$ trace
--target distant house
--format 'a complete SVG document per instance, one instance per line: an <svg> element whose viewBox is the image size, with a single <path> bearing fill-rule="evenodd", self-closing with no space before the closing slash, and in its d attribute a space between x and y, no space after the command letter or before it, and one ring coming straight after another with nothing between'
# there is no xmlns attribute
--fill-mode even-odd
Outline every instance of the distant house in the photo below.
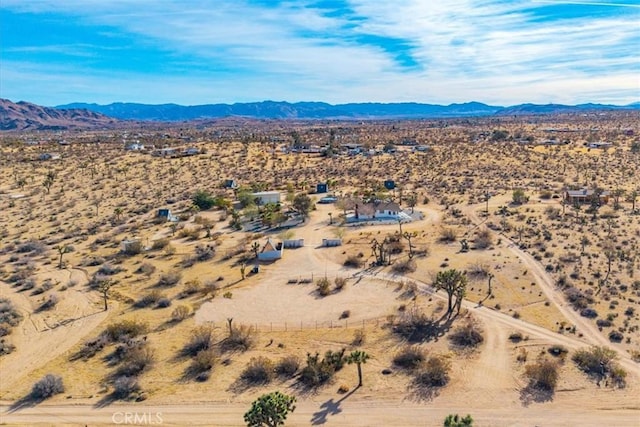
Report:
<svg viewBox="0 0 640 427"><path fill-rule="evenodd" d="M125 147L125 150L130 151L142 151L146 148L145 147L143 144L137 143L133 143L128 145Z"/></svg>
<svg viewBox="0 0 640 427"><path fill-rule="evenodd" d="M260 252L258 254L258 260L263 261L271 261L276 260L282 258L283 251L283 247L282 243L274 244L271 239L267 239L267 241Z"/></svg>
<svg viewBox="0 0 640 427"><path fill-rule="evenodd" d="M277 204L281 202L281 196L280 192L276 191L267 191L261 192L252 193L252 195L256 200L258 205L264 205L269 203L273 203Z"/></svg>
<svg viewBox="0 0 640 427"><path fill-rule="evenodd" d="M156 216L158 218L166 218L167 221L171 221L174 222L178 221L178 217L174 216L171 212L170 209L159 209Z"/></svg>
<svg viewBox="0 0 640 427"><path fill-rule="evenodd" d="M564 200L569 204L573 205L591 203L596 196L595 190L583 188L578 190L569 190L565 191L564 196ZM610 192L606 191L602 191L599 195L600 204L607 204L610 196Z"/></svg>
<svg viewBox="0 0 640 427"><path fill-rule="evenodd" d="M226 179L223 184L223 188L230 189L237 189L239 186L237 182L233 179Z"/></svg>
<svg viewBox="0 0 640 427"><path fill-rule="evenodd" d="M187 148L184 152L184 155L189 156L196 155L200 154L200 150L198 148L194 147L189 147L191 148Z"/></svg>
<svg viewBox="0 0 640 427"><path fill-rule="evenodd" d="M588 148L599 149L604 149L608 148L612 146L612 143L604 142L593 142L588 144Z"/></svg>
<svg viewBox="0 0 640 427"><path fill-rule="evenodd" d="M43 153L39 155L39 160L44 161L53 160L57 160L61 158L60 154L56 153Z"/></svg>
<svg viewBox="0 0 640 427"><path fill-rule="evenodd" d="M417 145L412 148L412 150L415 152L427 152L429 149L430 148L426 145Z"/></svg>
<svg viewBox="0 0 640 427"><path fill-rule="evenodd" d="M386 219L396 220L405 216L409 219L408 215L404 214L398 204L394 202L373 202L375 203L355 204L354 215L355 220L366 220L377 219L381 220Z"/></svg>

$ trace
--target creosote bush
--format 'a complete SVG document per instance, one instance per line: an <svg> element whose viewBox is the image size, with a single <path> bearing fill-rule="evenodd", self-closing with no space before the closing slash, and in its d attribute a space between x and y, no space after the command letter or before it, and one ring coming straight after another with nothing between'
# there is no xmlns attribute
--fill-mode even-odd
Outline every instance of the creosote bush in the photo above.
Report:
<svg viewBox="0 0 640 427"><path fill-rule="evenodd" d="M59 376L51 374L47 374L41 379L37 382L34 385L31 392L31 396L33 399L42 400L49 398L57 394L63 393L65 389L63 383L62 378Z"/></svg>
<svg viewBox="0 0 640 427"><path fill-rule="evenodd" d="M207 350L213 346L214 338L212 325L203 325L195 328L191 333L191 337L184 347L182 352L184 355L193 356L197 355L201 350Z"/></svg>
<svg viewBox="0 0 640 427"><path fill-rule="evenodd" d="M418 369L416 368L420 367L427 357L426 351L417 345L407 346L395 355L393 360L393 364L401 368L411 370Z"/></svg>
<svg viewBox="0 0 640 427"><path fill-rule="evenodd" d="M529 386L533 388L551 392L555 390L559 376L559 367L557 362L546 358L544 358L532 364L525 366L525 375L529 380Z"/></svg>
<svg viewBox="0 0 640 427"><path fill-rule="evenodd" d="M456 328L448 337L450 341L454 346L463 348L470 347L475 347L484 341L482 330L478 323L470 319L463 325Z"/></svg>
<svg viewBox="0 0 640 427"><path fill-rule="evenodd" d="M613 350L609 348L600 346L593 346L588 349L580 349L573 354L572 359L581 370L598 382L609 379L612 386L616 386L623 389L626 385L626 379L627 373L616 361L617 357L617 353Z"/></svg>
<svg viewBox="0 0 640 427"><path fill-rule="evenodd" d="M103 334L110 342L116 342L134 338L147 332L149 327L146 323L138 322L134 320L124 320L108 325Z"/></svg>
<svg viewBox="0 0 640 427"><path fill-rule="evenodd" d="M269 359L263 356L252 358L241 374L240 378L247 384L252 385L263 385L272 381L275 373L275 368L273 362Z"/></svg>
<svg viewBox="0 0 640 427"><path fill-rule="evenodd" d="M231 333L222 342L222 349L226 351L246 351L253 347L257 339L257 331L252 327L244 325L232 327Z"/></svg>
<svg viewBox="0 0 640 427"><path fill-rule="evenodd" d="M416 373L414 377L414 385L421 387L443 387L449 382L449 373L451 365L448 359L441 355L435 355L427 358Z"/></svg>
<svg viewBox="0 0 640 427"><path fill-rule="evenodd" d="M296 356L290 355L286 356L279 360L275 366L275 371L278 376L284 378L291 378L297 373L300 366L300 359Z"/></svg>

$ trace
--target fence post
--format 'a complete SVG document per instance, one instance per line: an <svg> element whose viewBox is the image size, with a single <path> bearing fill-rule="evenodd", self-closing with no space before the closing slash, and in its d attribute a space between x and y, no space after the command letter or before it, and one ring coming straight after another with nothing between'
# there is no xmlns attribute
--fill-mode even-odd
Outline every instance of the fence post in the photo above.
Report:
<svg viewBox="0 0 640 427"><path fill-rule="evenodd" d="M332 320L330 320L330 327L332 330Z"/></svg>
<svg viewBox="0 0 640 427"><path fill-rule="evenodd" d="M315 326L316 331L318 328L318 323L316 319Z"/></svg>
<svg viewBox="0 0 640 427"><path fill-rule="evenodd" d="M348 328L348 321L346 318L345 323L345 329Z"/></svg>
<svg viewBox="0 0 640 427"><path fill-rule="evenodd" d="M287 331L287 322L285 322L285 331Z"/></svg>
<svg viewBox="0 0 640 427"><path fill-rule="evenodd" d="M270 331L273 332L273 325L271 321L270 326Z"/></svg>
<svg viewBox="0 0 640 427"><path fill-rule="evenodd" d="M301 332L303 329L303 323L301 320L300 325Z"/></svg>

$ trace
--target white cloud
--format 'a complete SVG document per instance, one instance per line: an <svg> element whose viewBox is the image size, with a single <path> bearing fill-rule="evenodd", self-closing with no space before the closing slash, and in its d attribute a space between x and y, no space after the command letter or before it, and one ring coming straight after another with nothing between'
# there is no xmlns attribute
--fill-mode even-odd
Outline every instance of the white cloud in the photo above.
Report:
<svg viewBox="0 0 640 427"><path fill-rule="evenodd" d="M107 26L145 40L184 58L191 56L198 69L197 74L159 76L160 87L156 88L146 75L135 70L112 74L98 71L65 69L60 75L47 77L71 84L60 96L88 100L83 89L105 102L121 101L198 103L270 99L283 100L318 100L330 102L377 101L460 102L474 100L503 104L526 102L633 102L640 98L640 30L638 23L640 12L628 7L631 12L547 20L534 18L532 8L549 7L549 2L449 0L445 2L354 0L349 3L360 20L351 22L347 16L328 17L320 10L302 6L300 2L286 2L277 7L261 7L242 2L200 0L187 3L174 1L126 0L95 1L3 0L3 7L12 10L35 12L63 12L78 18L84 23ZM375 35L403 41L410 47L405 53L419 63L420 67L405 67L382 45L355 42L362 35ZM8 93L25 91L26 79L20 77L11 61L2 61L2 80L15 86ZM55 100L55 87L42 88ZM23 76L37 78L33 70ZM98 87L115 86L100 93ZM81 84L72 85L75 75Z"/></svg>

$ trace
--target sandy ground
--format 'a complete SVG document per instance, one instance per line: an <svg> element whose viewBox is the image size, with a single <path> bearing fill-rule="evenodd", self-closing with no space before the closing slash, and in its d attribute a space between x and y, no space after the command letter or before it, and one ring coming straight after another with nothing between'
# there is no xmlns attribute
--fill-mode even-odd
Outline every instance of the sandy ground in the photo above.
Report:
<svg viewBox="0 0 640 427"><path fill-rule="evenodd" d="M385 426L437 426L448 413L472 413L477 426L640 426L637 383L640 376L640 366L621 353L621 362L629 372L629 388L622 390L598 389L582 377L568 378L551 402L523 404L518 393L525 386L514 365L513 346L506 337L516 329L529 336L527 346L561 344L572 350L591 344L603 344L603 337L567 306L553 288L553 281L539 264L512 244L509 248L525 264L546 296L578 330L583 336L560 334L481 305L466 301L463 307L480 320L485 331L485 341L478 353L462 362L451 383L436 399L418 402L405 396L373 392L364 387L346 395L336 395L334 389L300 398L295 412L290 417L286 425ZM283 260L262 267L259 281L233 290L233 298L217 298L203 305L196 315L196 322L213 321L220 324L229 316L239 323L267 326L277 322L316 322L337 321L342 310L351 310L351 321L371 320L389 313L399 302L396 284L404 278L371 271L354 275L355 270L346 269L337 262L344 249L338 248L318 248L323 237L332 237L325 208L321 206L304 227L296 230L296 238L305 238L305 247L286 252ZM113 405L102 408L76 401L74 405L44 404L11 412L8 406L1 406L0 422L9 425L111 425L124 423L124 413L135 413L159 424L158 413L163 425L199 425L232 426L244 425L241 419L251 400L247 395L233 401L216 401L215 396L202 396L203 403L185 401L175 405L145 404ZM19 350L2 359L0 389L7 390L25 374L20 368L26 361L36 369L68 350L94 330L105 318L95 294L90 296L78 287L72 288L59 309L74 315L56 318L55 312L44 315L30 314L13 338ZM321 299L314 295L315 285L287 284L288 279L312 275L350 277L346 290ZM61 280L87 281L80 270L59 271ZM438 213L429 211L424 222L425 226L439 221ZM15 301L25 314L30 311L27 298ZM416 281L424 295L431 294L428 283ZM466 208L473 221L480 221L473 211L476 206ZM390 225L380 229L395 230L398 226ZM444 299L443 295L437 294L433 297ZM61 323L62 318L73 319Z"/></svg>
<svg viewBox="0 0 640 427"><path fill-rule="evenodd" d="M84 272L78 269L45 272L46 276L59 280L62 284L74 280L78 285L66 290L59 303L53 311L35 313L31 301L24 294L14 293L11 298L25 318L20 327L15 329L11 335L11 340L18 347L16 351L0 359L0 392L4 392L10 389L20 378L28 373L23 367L28 366L30 370L35 370L67 351L93 331L107 316L107 312L103 311L96 294L86 290L85 286L87 278Z"/></svg>

